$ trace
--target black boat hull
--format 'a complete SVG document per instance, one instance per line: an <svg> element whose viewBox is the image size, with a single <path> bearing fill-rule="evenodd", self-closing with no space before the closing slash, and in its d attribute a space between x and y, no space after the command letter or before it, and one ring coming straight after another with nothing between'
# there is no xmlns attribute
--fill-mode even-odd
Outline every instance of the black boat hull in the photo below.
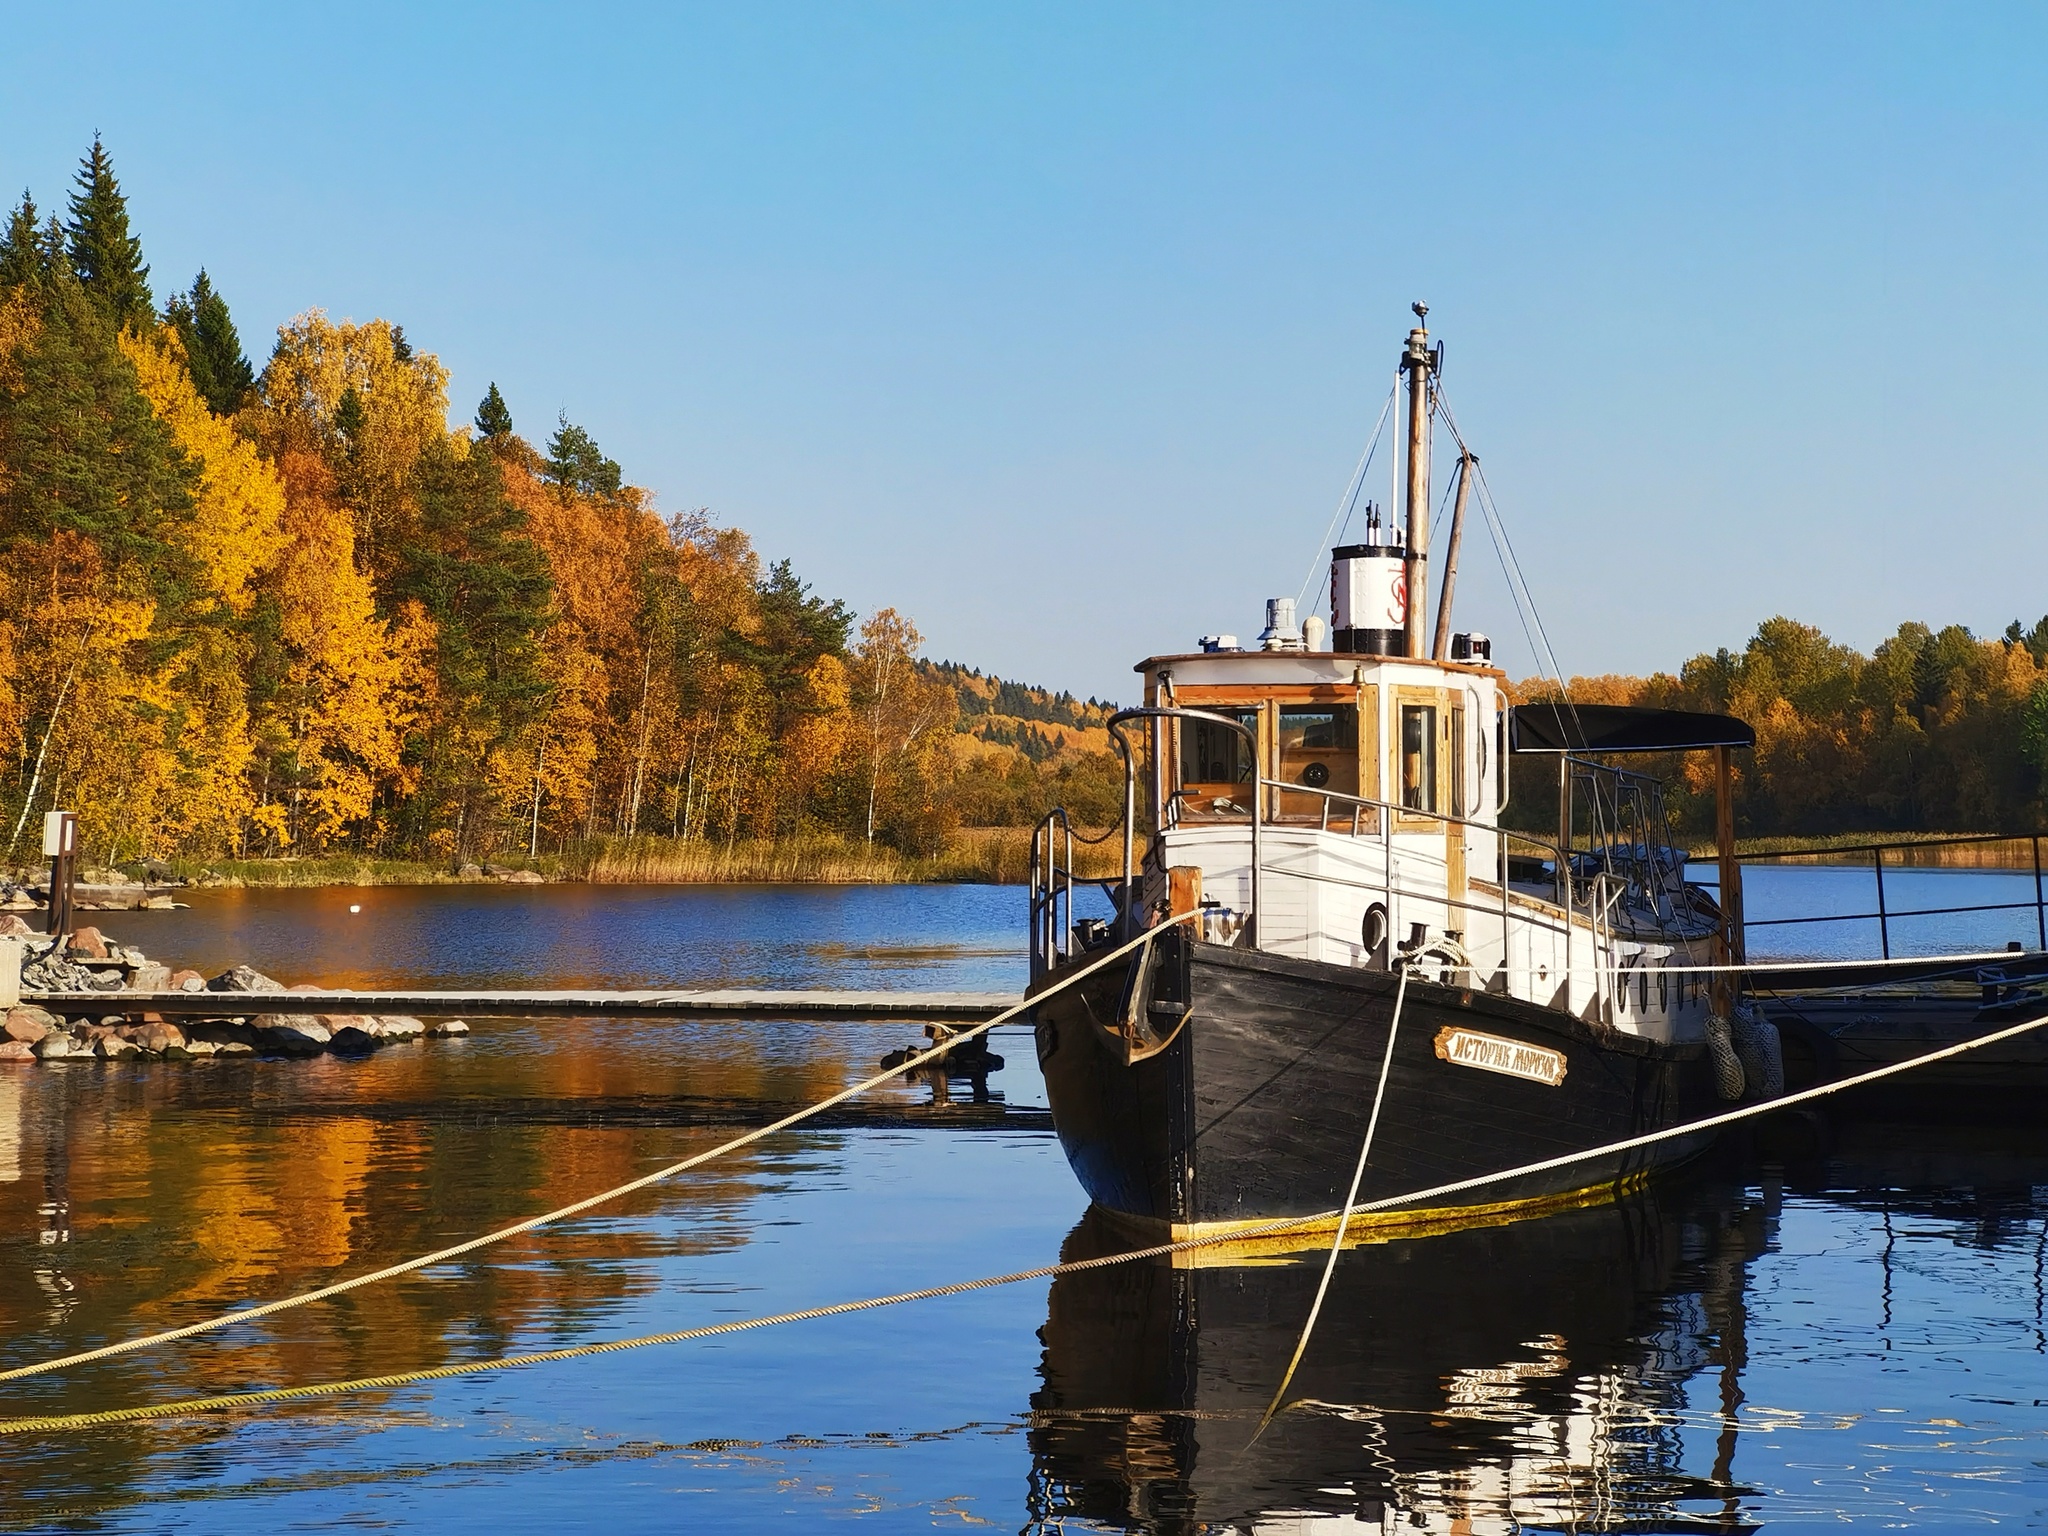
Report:
<svg viewBox="0 0 2048 1536"><path fill-rule="evenodd" d="M1038 1052L1056 1128L1080 1182L1099 1207L1176 1239L1329 1212L1342 1205L1374 1101L1395 1003L1395 975L1196 942L1173 930L1156 940L1157 957L1142 976L1137 953L1035 1004ZM1587 1024L1562 1011L1416 976L1409 985L1360 1202L1388 1199L1596 1148L1679 1124L1714 1109L1702 1047L1668 1045ZM1651 1147L1597 1156L1353 1221L1360 1232L1596 1200L1700 1149L1706 1137L1680 1135ZM1134 1019L1149 1028L1183 1012L1142 1059L1130 1060Z"/></svg>

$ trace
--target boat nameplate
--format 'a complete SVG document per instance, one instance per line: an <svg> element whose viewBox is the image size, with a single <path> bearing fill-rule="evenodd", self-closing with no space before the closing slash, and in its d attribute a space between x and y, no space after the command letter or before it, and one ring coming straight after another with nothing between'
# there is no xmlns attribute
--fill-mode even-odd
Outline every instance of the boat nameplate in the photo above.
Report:
<svg viewBox="0 0 2048 1536"><path fill-rule="evenodd" d="M1554 1087L1560 1085L1568 1068L1562 1052L1447 1024L1439 1030L1435 1040L1435 1056L1449 1063L1504 1074Z"/></svg>

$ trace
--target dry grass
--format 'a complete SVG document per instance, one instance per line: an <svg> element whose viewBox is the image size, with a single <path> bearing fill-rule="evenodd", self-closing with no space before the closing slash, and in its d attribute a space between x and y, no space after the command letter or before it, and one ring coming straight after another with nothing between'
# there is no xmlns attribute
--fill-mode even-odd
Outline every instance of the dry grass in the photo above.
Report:
<svg viewBox="0 0 2048 1536"><path fill-rule="evenodd" d="M565 877L597 883L810 883L843 884L935 882L1021 884L1028 876L1031 832L1026 828L983 828L958 831L943 852L927 856L907 855L880 845L835 836L724 843L642 838L598 844L571 859ZM1077 862L1083 875L1099 876L1121 868L1121 844L1104 843L1092 849L1076 847Z"/></svg>
<svg viewBox="0 0 2048 1536"><path fill-rule="evenodd" d="M1848 851L1886 844L1885 867L2034 869L2035 847L2033 838L1986 836L1985 840L1958 843L1947 840L1974 834L1921 833L1848 833L1822 836L1737 839L1737 855L1784 851L1782 863L1869 864L1871 853ZM1718 857L1716 845L1707 841L1688 850L1695 861L1708 861ZM2048 859L2048 837L2043 837L2043 857Z"/></svg>

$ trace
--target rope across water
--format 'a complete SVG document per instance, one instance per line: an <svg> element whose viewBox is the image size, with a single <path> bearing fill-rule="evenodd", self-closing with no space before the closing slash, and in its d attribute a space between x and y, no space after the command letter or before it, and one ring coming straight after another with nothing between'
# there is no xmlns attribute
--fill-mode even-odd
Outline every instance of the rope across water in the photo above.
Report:
<svg viewBox="0 0 2048 1536"><path fill-rule="evenodd" d="M948 1296L1259 1239L1440 1198L1718 1128L1813 1101L2025 1035L2048 1024L2046 1013L1985 1035L1830 1083L1599 1147L1333 1211L1281 1220L1085 1260L1071 1261L941 1286L689 1329L368 1378L194 1398L93 1413L0 1419L0 1435L72 1430L176 1417L410 1385L740 1332ZM253 1308L212 1322L6 1373L16 1378L136 1348L260 1314ZM369 1276L306 1296L309 1300L379 1278ZM1103 963L1147 941L1143 937L1103 957ZM398 1273L434 1261L431 1257L393 1268ZM272 1311L303 1301L296 1298L267 1307ZM608 1197L602 1195L569 1210L583 1209ZM507 1231L531 1229L546 1217Z"/></svg>

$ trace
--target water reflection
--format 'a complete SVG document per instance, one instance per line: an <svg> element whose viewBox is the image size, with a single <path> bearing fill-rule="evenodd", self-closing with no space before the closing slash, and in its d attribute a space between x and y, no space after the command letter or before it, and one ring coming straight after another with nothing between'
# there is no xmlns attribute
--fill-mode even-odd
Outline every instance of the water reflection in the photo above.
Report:
<svg viewBox="0 0 2048 1536"><path fill-rule="evenodd" d="M1153 1263L1088 1272L1056 1281L1044 1334L1043 1388L1034 1398L1035 1517L1046 1523L1070 1516L1157 1532L1243 1530L1390 1528L1472 1531L1542 1527L1655 1529L1691 1510L1716 1521L1739 1516L1739 1494L1720 1463L1708 1477L1686 1474L1676 1427L1686 1416L1683 1384L1703 1372L1721 1372L1730 1409L1740 1400L1746 1266L1764 1250L1768 1223L1762 1199L1730 1187L1694 1184L1683 1202L1650 1195L1546 1219L1359 1248L1341 1261L1312 1346L1289 1392L1291 1404L1254 1444L1253 1434L1313 1298L1320 1261L1191 1269ZM1072 1233L1069 1257L1114 1250L1117 1242L1091 1218Z"/></svg>
<svg viewBox="0 0 2048 1536"><path fill-rule="evenodd" d="M198 1320L246 1301L292 1294L460 1240L623 1182L813 1101L872 1071L881 1031L753 1024L689 1028L626 1020L484 1021L469 1040L392 1048L369 1059L53 1065L0 1077L0 1364L10 1366ZM852 1127L1005 1131L1042 1122L1043 1111L1012 1116L999 1088L941 1103L923 1082L881 1092L824 1126L762 1145L621 1201L571 1228L524 1237L458 1262L255 1325L8 1386L8 1414L64 1413L169 1398L405 1371L613 1334L633 1305L682 1290L668 1274L750 1244L762 1195L831 1173ZM119 1506L158 1465L235 1443L234 1420L197 1420L106 1432L88 1457L64 1437L10 1445L9 1488L15 1500ZM407 1402L400 1393L287 1410L338 1431Z"/></svg>

